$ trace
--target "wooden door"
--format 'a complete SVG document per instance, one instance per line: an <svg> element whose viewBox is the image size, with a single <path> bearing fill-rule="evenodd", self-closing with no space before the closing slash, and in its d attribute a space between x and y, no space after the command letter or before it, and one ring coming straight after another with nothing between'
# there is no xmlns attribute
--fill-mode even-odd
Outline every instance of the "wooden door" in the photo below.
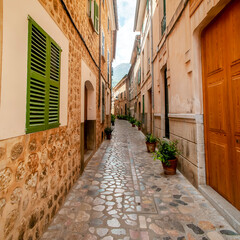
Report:
<svg viewBox="0 0 240 240"><path fill-rule="evenodd" d="M235 0L203 31L202 38L203 82L204 96L204 112L205 134L207 179L207 183L236 207L240 209L240 142L240 27L240 2Z"/></svg>

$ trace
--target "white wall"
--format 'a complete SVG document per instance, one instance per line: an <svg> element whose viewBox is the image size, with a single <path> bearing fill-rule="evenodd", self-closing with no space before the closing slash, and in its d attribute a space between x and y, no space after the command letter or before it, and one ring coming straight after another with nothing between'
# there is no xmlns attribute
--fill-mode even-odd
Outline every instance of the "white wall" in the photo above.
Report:
<svg viewBox="0 0 240 240"><path fill-rule="evenodd" d="M27 79L27 62L28 40L28 15L32 17L59 45L62 49L60 84L60 121L61 125L67 125L68 84L68 64L69 44L68 40L42 6L37 0L3 0L3 45L2 68L2 80L0 108L0 139L4 139L12 137L20 136L25 134L26 114L26 101Z"/></svg>
<svg viewBox="0 0 240 240"><path fill-rule="evenodd" d="M81 71L82 75L81 84L81 121L83 124L84 120L84 116L85 96L84 98L85 90L85 82L88 81L90 82L93 88L93 90L91 91L89 91L88 100L87 119L88 120L96 120L96 76L92 73L90 69L84 61L82 59L81 64Z"/></svg>

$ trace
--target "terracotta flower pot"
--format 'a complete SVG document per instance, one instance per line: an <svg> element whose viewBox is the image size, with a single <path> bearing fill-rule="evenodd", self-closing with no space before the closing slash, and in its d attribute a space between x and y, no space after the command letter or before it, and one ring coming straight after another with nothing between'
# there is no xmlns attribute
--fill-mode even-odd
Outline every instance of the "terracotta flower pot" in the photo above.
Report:
<svg viewBox="0 0 240 240"><path fill-rule="evenodd" d="M138 130L141 130L141 127L138 127Z"/></svg>
<svg viewBox="0 0 240 240"><path fill-rule="evenodd" d="M135 124L132 124L132 127L135 127Z"/></svg>
<svg viewBox="0 0 240 240"><path fill-rule="evenodd" d="M170 164L168 167L166 164L162 162L163 167L164 171L165 174L168 175L174 175L176 174L177 162L177 158L170 160L168 160Z"/></svg>
<svg viewBox="0 0 240 240"><path fill-rule="evenodd" d="M111 138L111 134L106 134L107 140L110 140Z"/></svg>
<svg viewBox="0 0 240 240"><path fill-rule="evenodd" d="M156 147L156 143L157 142L153 143L146 142L147 150L147 151L151 153L155 152Z"/></svg>

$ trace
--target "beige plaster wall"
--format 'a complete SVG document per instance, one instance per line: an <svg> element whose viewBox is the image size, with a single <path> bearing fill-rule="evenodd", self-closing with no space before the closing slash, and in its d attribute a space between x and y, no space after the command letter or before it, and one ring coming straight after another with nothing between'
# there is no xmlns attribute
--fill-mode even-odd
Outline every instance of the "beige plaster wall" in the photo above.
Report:
<svg viewBox="0 0 240 240"><path fill-rule="evenodd" d="M189 36L185 33L191 30L187 26L186 22L189 21L189 13L188 9L185 9L180 20L171 34L168 39L168 61L167 65L169 78L168 80L169 86L169 104L170 102L169 111L171 113L194 113L195 109L194 108L193 85L192 80L192 76L188 72L188 67L186 63L186 57L187 49L189 49L188 45L189 41Z"/></svg>
<svg viewBox="0 0 240 240"><path fill-rule="evenodd" d="M138 84L138 73L139 69L141 66L141 58L138 54L136 60L133 71L133 78L132 89L133 87L132 97L136 97L138 92L137 91L139 87L141 84L142 83ZM142 80L142 74L141 76L141 82Z"/></svg>
<svg viewBox="0 0 240 240"><path fill-rule="evenodd" d="M3 3L4 7L3 16L3 43L4 49L2 57L2 83L1 92L0 121L1 130L0 133L0 139L4 139L19 136L25 134L26 110L27 71L28 33L28 14L62 47L61 64L60 87L60 120L61 126L67 125L67 112L68 90L68 65L69 41L37 0L24 0L20 1L16 0L4 0Z"/></svg>
<svg viewBox="0 0 240 240"><path fill-rule="evenodd" d="M182 0L166 0L166 21L167 25L168 25L176 11L179 5Z"/></svg>
<svg viewBox="0 0 240 240"><path fill-rule="evenodd" d="M96 120L97 98L96 100L96 77L87 64L86 64L83 59L81 62L81 70L82 74L81 85L81 110L82 108L81 115L81 122L83 123L85 118L83 108L84 110L85 102L85 98L84 94L85 90L85 85L88 80L91 84L93 89L92 88L89 92L88 90L88 107L87 112L88 120ZM90 85L89 88L91 88Z"/></svg>
<svg viewBox="0 0 240 240"><path fill-rule="evenodd" d="M163 94L163 92L161 90L161 85L163 81L162 77L160 76L161 71L159 67L159 62L157 58L153 63L154 77L154 109L154 113L159 113L161 112L162 104L161 98L161 94Z"/></svg>

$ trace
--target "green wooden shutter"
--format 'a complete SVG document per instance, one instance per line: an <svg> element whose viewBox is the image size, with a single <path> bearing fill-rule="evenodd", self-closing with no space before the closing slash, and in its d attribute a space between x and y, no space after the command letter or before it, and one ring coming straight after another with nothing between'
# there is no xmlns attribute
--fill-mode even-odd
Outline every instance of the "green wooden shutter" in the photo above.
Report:
<svg viewBox="0 0 240 240"><path fill-rule="evenodd" d="M97 3L96 2L95 0L94 5L94 27L96 32L98 33L99 31L99 7Z"/></svg>
<svg viewBox="0 0 240 240"><path fill-rule="evenodd" d="M26 130L27 133L45 130L54 127L59 126L59 107L60 73L60 56L61 50L58 46L42 28L29 16L29 27L28 50L28 67L27 90Z"/></svg>
<svg viewBox="0 0 240 240"><path fill-rule="evenodd" d="M46 113L46 104L47 74L47 37L44 31L39 27L35 23L30 17L29 19L28 57L28 74L27 97L27 108L26 131L27 133L31 132L40 131L45 129L46 119L45 117Z"/></svg>
<svg viewBox="0 0 240 240"><path fill-rule="evenodd" d="M51 39L50 42L50 70L49 91L49 107L48 124L48 128L51 128L59 126L59 106L60 86L60 68L61 50L55 42Z"/></svg>
<svg viewBox="0 0 240 240"><path fill-rule="evenodd" d="M92 0L88 0L89 8L89 13L88 11L89 17L91 17L91 13L92 9L91 10L92 6Z"/></svg>

